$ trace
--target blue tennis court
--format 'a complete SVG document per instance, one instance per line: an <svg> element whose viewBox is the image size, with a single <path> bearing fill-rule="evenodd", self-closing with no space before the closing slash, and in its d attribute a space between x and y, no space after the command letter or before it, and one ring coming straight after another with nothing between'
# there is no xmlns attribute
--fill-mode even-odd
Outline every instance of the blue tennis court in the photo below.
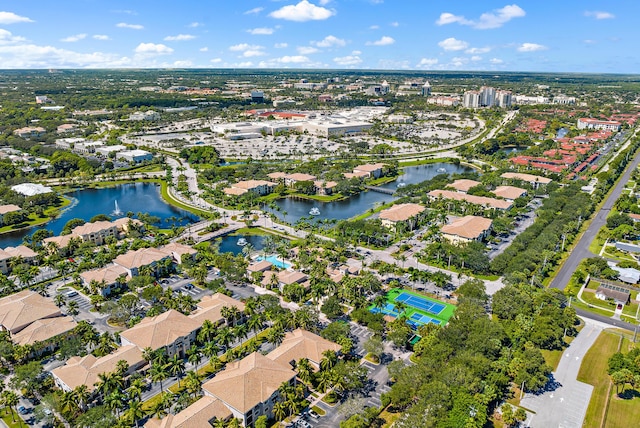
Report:
<svg viewBox="0 0 640 428"><path fill-rule="evenodd" d="M416 312L411 315L410 319L416 323L423 325L425 324L432 323L438 325L442 323L441 321L427 316Z"/></svg>
<svg viewBox="0 0 640 428"><path fill-rule="evenodd" d="M398 318L399 314L396 310L394 305L390 303L386 303L384 307L381 308L375 307L370 310L373 313L381 313L383 314L392 316Z"/></svg>
<svg viewBox="0 0 640 428"><path fill-rule="evenodd" d="M433 302L424 298L407 293L403 292L396 297L395 301L402 302L414 308L428 312L436 315L440 313L445 309L445 305L439 303Z"/></svg>

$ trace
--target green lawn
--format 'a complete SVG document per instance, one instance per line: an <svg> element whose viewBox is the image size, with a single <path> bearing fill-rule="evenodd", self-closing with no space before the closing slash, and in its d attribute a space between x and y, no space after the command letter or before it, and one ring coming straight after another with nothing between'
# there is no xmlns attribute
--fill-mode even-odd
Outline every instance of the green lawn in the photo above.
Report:
<svg viewBox="0 0 640 428"><path fill-rule="evenodd" d="M617 352L621 340L620 336L607 331L603 331L586 354L581 365L577 380L593 385L594 389L589 405L583 426L587 428L593 427L594 428L600 427L600 423L607 400L607 393L609 390L610 379L607 373L607 362L610 356ZM625 426L634 426L632 423Z"/></svg>
<svg viewBox="0 0 640 428"><path fill-rule="evenodd" d="M27 221L16 225L12 225L8 226L0 227L0 234L11 232L34 226L41 225L50 221L54 218L57 217L60 211L71 203L70 199L61 196L61 202L59 205L51 207L45 209L41 217L39 217L35 214L30 214Z"/></svg>

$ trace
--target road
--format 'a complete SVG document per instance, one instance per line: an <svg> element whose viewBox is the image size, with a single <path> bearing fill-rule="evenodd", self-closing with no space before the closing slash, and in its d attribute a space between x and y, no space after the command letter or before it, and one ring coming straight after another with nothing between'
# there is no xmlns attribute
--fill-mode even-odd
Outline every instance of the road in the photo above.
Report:
<svg viewBox="0 0 640 428"><path fill-rule="evenodd" d="M606 219L617 200L620 196L633 171L637 168L640 163L640 151L628 166L601 208L594 217L588 229L585 231L558 273L552 281L550 287L556 288L562 290L567 286L571 277L582 260L595 255L589 250L589 246L596 236L599 231L606 223Z"/></svg>
<svg viewBox="0 0 640 428"><path fill-rule="evenodd" d="M585 417L594 386L577 381L577 376L585 354L592 346L602 330L608 327L608 325L585 318L585 326L575 339L565 351L557 369L553 374L553 378L544 392L540 394L533 394L527 393L521 401L521 406L536 412L533 416L530 415L524 426L535 428L581 428Z"/></svg>

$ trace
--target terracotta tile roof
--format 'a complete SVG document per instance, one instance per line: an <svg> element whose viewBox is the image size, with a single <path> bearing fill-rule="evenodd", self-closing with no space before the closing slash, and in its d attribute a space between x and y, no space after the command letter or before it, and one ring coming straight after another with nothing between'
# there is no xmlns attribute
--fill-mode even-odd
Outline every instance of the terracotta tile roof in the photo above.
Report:
<svg viewBox="0 0 640 428"><path fill-rule="evenodd" d="M115 258L113 262L128 269L137 268L144 266L150 265L163 259L169 257L168 252L153 248L142 248L137 250L128 252Z"/></svg>
<svg viewBox="0 0 640 428"><path fill-rule="evenodd" d="M193 256L193 255L197 254L197 250L187 245L181 244L174 242L162 246L157 249L176 259L179 263L183 255L189 255Z"/></svg>
<svg viewBox="0 0 640 428"><path fill-rule="evenodd" d="M262 272L268 270L270 270L273 265L272 263L266 260L263 260L258 262L250 264L246 269L250 272Z"/></svg>
<svg viewBox="0 0 640 428"><path fill-rule="evenodd" d="M0 299L0 325L13 334L18 332L37 320L61 316L61 311L51 300L41 296L37 293L27 289L6 297Z"/></svg>
<svg viewBox="0 0 640 428"><path fill-rule="evenodd" d="M521 173L514 173L509 172L501 174L501 177L509 179L515 179L525 181L531 183L549 184L552 180L546 177L536 175Z"/></svg>
<svg viewBox="0 0 640 428"><path fill-rule="evenodd" d="M286 173L282 172L272 172L274 173L269 173L267 176L272 179L282 179L286 177L287 175Z"/></svg>
<svg viewBox="0 0 640 428"><path fill-rule="evenodd" d="M86 385L89 391L93 391L99 374L112 372L116 369L118 361L123 360L127 361L129 367L141 365L144 361L141 350L136 345L127 345L119 348L114 352L105 356L98 358L90 354L84 357L71 357L64 366L51 370L52 375L58 379L71 390L81 385Z"/></svg>
<svg viewBox="0 0 640 428"><path fill-rule="evenodd" d="M287 270L278 272L278 277L280 282L286 285L289 284L300 283L306 280L308 277L307 275L301 272L297 271L285 271Z"/></svg>
<svg viewBox="0 0 640 428"><path fill-rule="evenodd" d="M213 295L203 297L201 301L197 303L198 309L188 316L196 321L201 326L205 320L209 320L215 324L223 319L222 312L222 307L235 307L241 312L245 310L245 305L240 301L220 293L216 293Z"/></svg>
<svg viewBox="0 0 640 428"><path fill-rule="evenodd" d="M355 172L362 171L370 173L383 168L386 165L382 163L378 163L374 164L365 164L357 166L352 170Z"/></svg>
<svg viewBox="0 0 640 428"><path fill-rule="evenodd" d="M441 232L444 234L459 236L468 239L476 239L492 226L492 220L476 216L464 216L466 217L459 218L446 225L441 228Z"/></svg>
<svg viewBox="0 0 640 428"><path fill-rule="evenodd" d="M119 265L113 265L98 269L82 272L80 275L85 284L89 284L93 280L99 283L104 281L106 285L110 285L115 283L120 276L125 275L129 279L128 271L123 267Z"/></svg>
<svg viewBox="0 0 640 428"><path fill-rule="evenodd" d="M511 202L505 200L501 200L493 198L483 197L465 194L457 192L444 190L433 190L427 194L433 198L443 197L442 198L462 201L466 201L470 203L485 206L483 207L502 209L507 209L511 208L512 204Z"/></svg>
<svg viewBox="0 0 640 428"><path fill-rule="evenodd" d="M59 248L65 248L69 245L70 240L77 237L71 234L67 234L69 235L62 235L50 237L44 239L43 242L46 246L46 244L51 242L57 244Z"/></svg>
<svg viewBox="0 0 640 428"><path fill-rule="evenodd" d="M11 254L8 253L2 249L0 249L0 260L7 260L11 258L12 257Z"/></svg>
<svg viewBox="0 0 640 428"><path fill-rule="evenodd" d="M75 227L72 231L72 233L79 236L86 235L103 232L113 228L117 228L115 224L109 221L96 221L98 222L88 223Z"/></svg>
<svg viewBox="0 0 640 428"><path fill-rule="evenodd" d="M364 171L360 171L360 172L347 173L343 173L343 176L347 179L356 178L360 178L367 177L370 175L369 173Z"/></svg>
<svg viewBox="0 0 640 428"><path fill-rule="evenodd" d="M512 186L498 186L493 192L497 197L501 197L510 200L514 200L522 196L528 192L524 189Z"/></svg>
<svg viewBox="0 0 640 428"><path fill-rule="evenodd" d="M323 357L322 353L328 350L340 351L341 346L306 330L298 329L291 332L287 333L282 343L267 355L267 357L284 365L288 364L293 360L296 362L303 358L307 358L313 363L318 366Z"/></svg>
<svg viewBox="0 0 640 428"><path fill-rule="evenodd" d="M72 317L65 316L61 317L49 318L35 321L18 333L12 335L12 341L20 345L32 345L37 342L43 342L74 329L77 324Z"/></svg>
<svg viewBox="0 0 640 428"><path fill-rule="evenodd" d="M268 186L272 187L277 185L277 184L269 181L261 180L248 180L246 181L240 181L232 185L233 188L237 188L249 190L262 186Z"/></svg>
<svg viewBox="0 0 640 428"><path fill-rule="evenodd" d="M384 220L388 220L392 222L406 221L416 216L424 211L426 207L416 204L408 203L406 204L399 204L395 205L388 209L382 210L379 214L379 218Z"/></svg>
<svg viewBox="0 0 640 428"><path fill-rule="evenodd" d="M155 317L148 318L144 318L140 323L129 329L121 332L121 337L127 340L128 342L136 345L141 349L148 347L154 350L167 346L175 342L178 338L185 337L201 327L199 323L193 319L175 310L172 309Z"/></svg>
<svg viewBox="0 0 640 428"><path fill-rule="evenodd" d="M0 205L0 215L3 215L7 213L12 212L20 211L22 209L18 206L13 204L10 204L6 205Z"/></svg>
<svg viewBox="0 0 640 428"><path fill-rule="evenodd" d="M229 363L224 371L217 373L214 378L203 384L202 388L207 393L218 398L229 406L243 414L270 398L283 382L288 382L297 375L288 367L272 360L258 353L254 352L241 360Z"/></svg>
<svg viewBox="0 0 640 428"><path fill-rule="evenodd" d="M234 187L228 187L230 188L225 188L224 187L223 192L228 195L232 195L239 196L244 194L248 192L248 190Z"/></svg>
<svg viewBox="0 0 640 428"><path fill-rule="evenodd" d="M124 230L128 228L129 222L130 222L135 225L140 226L144 223L137 219L134 219L126 217L122 217L117 219L112 222L119 230Z"/></svg>
<svg viewBox="0 0 640 428"><path fill-rule="evenodd" d="M7 253L11 255L11 257L22 257L26 259L33 258L37 257L37 253L31 249L23 245L20 245L16 247L7 247L3 250Z"/></svg>
<svg viewBox="0 0 640 428"><path fill-rule="evenodd" d="M481 184L482 183L474 180L464 179L458 179L460 180L456 180L452 183L447 185L447 187L451 187L457 190L457 191L466 192L473 187L474 187Z"/></svg>
<svg viewBox="0 0 640 428"><path fill-rule="evenodd" d="M316 180L315 182L314 180L314 185L318 188L332 188L336 186L337 186L338 183L333 181L328 181Z"/></svg>
<svg viewBox="0 0 640 428"><path fill-rule="evenodd" d="M316 176L311 175L303 173L295 173L291 174L287 174L285 178L290 180L299 181L312 181L316 179Z"/></svg>
<svg viewBox="0 0 640 428"><path fill-rule="evenodd" d="M193 428L210 427L212 419L225 420L232 417L232 412L221 401L214 397L208 396L203 396L190 406L175 415L169 414L162 419L152 418L145 424L145 428Z"/></svg>

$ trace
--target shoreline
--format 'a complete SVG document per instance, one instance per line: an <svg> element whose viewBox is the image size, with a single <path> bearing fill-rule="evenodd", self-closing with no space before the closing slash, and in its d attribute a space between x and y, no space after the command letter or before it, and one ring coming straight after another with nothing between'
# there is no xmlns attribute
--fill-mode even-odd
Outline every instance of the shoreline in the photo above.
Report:
<svg viewBox="0 0 640 428"><path fill-rule="evenodd" d="M45 218L36 219L35 222L22 227L16 228L12 228L5 230L0 231L0 237L9 234L16 232L24 231L32 228L41 226L46 224L56 219L70 207L73 201L73 198L66 197L64 193L60 195L60 196L63 201L61 205L56 207L50 207L44 210L44 214L47 217ZM55 214L55 217L51 217L52 214ZM48 211L51 214L47 214Z"/></svg>

